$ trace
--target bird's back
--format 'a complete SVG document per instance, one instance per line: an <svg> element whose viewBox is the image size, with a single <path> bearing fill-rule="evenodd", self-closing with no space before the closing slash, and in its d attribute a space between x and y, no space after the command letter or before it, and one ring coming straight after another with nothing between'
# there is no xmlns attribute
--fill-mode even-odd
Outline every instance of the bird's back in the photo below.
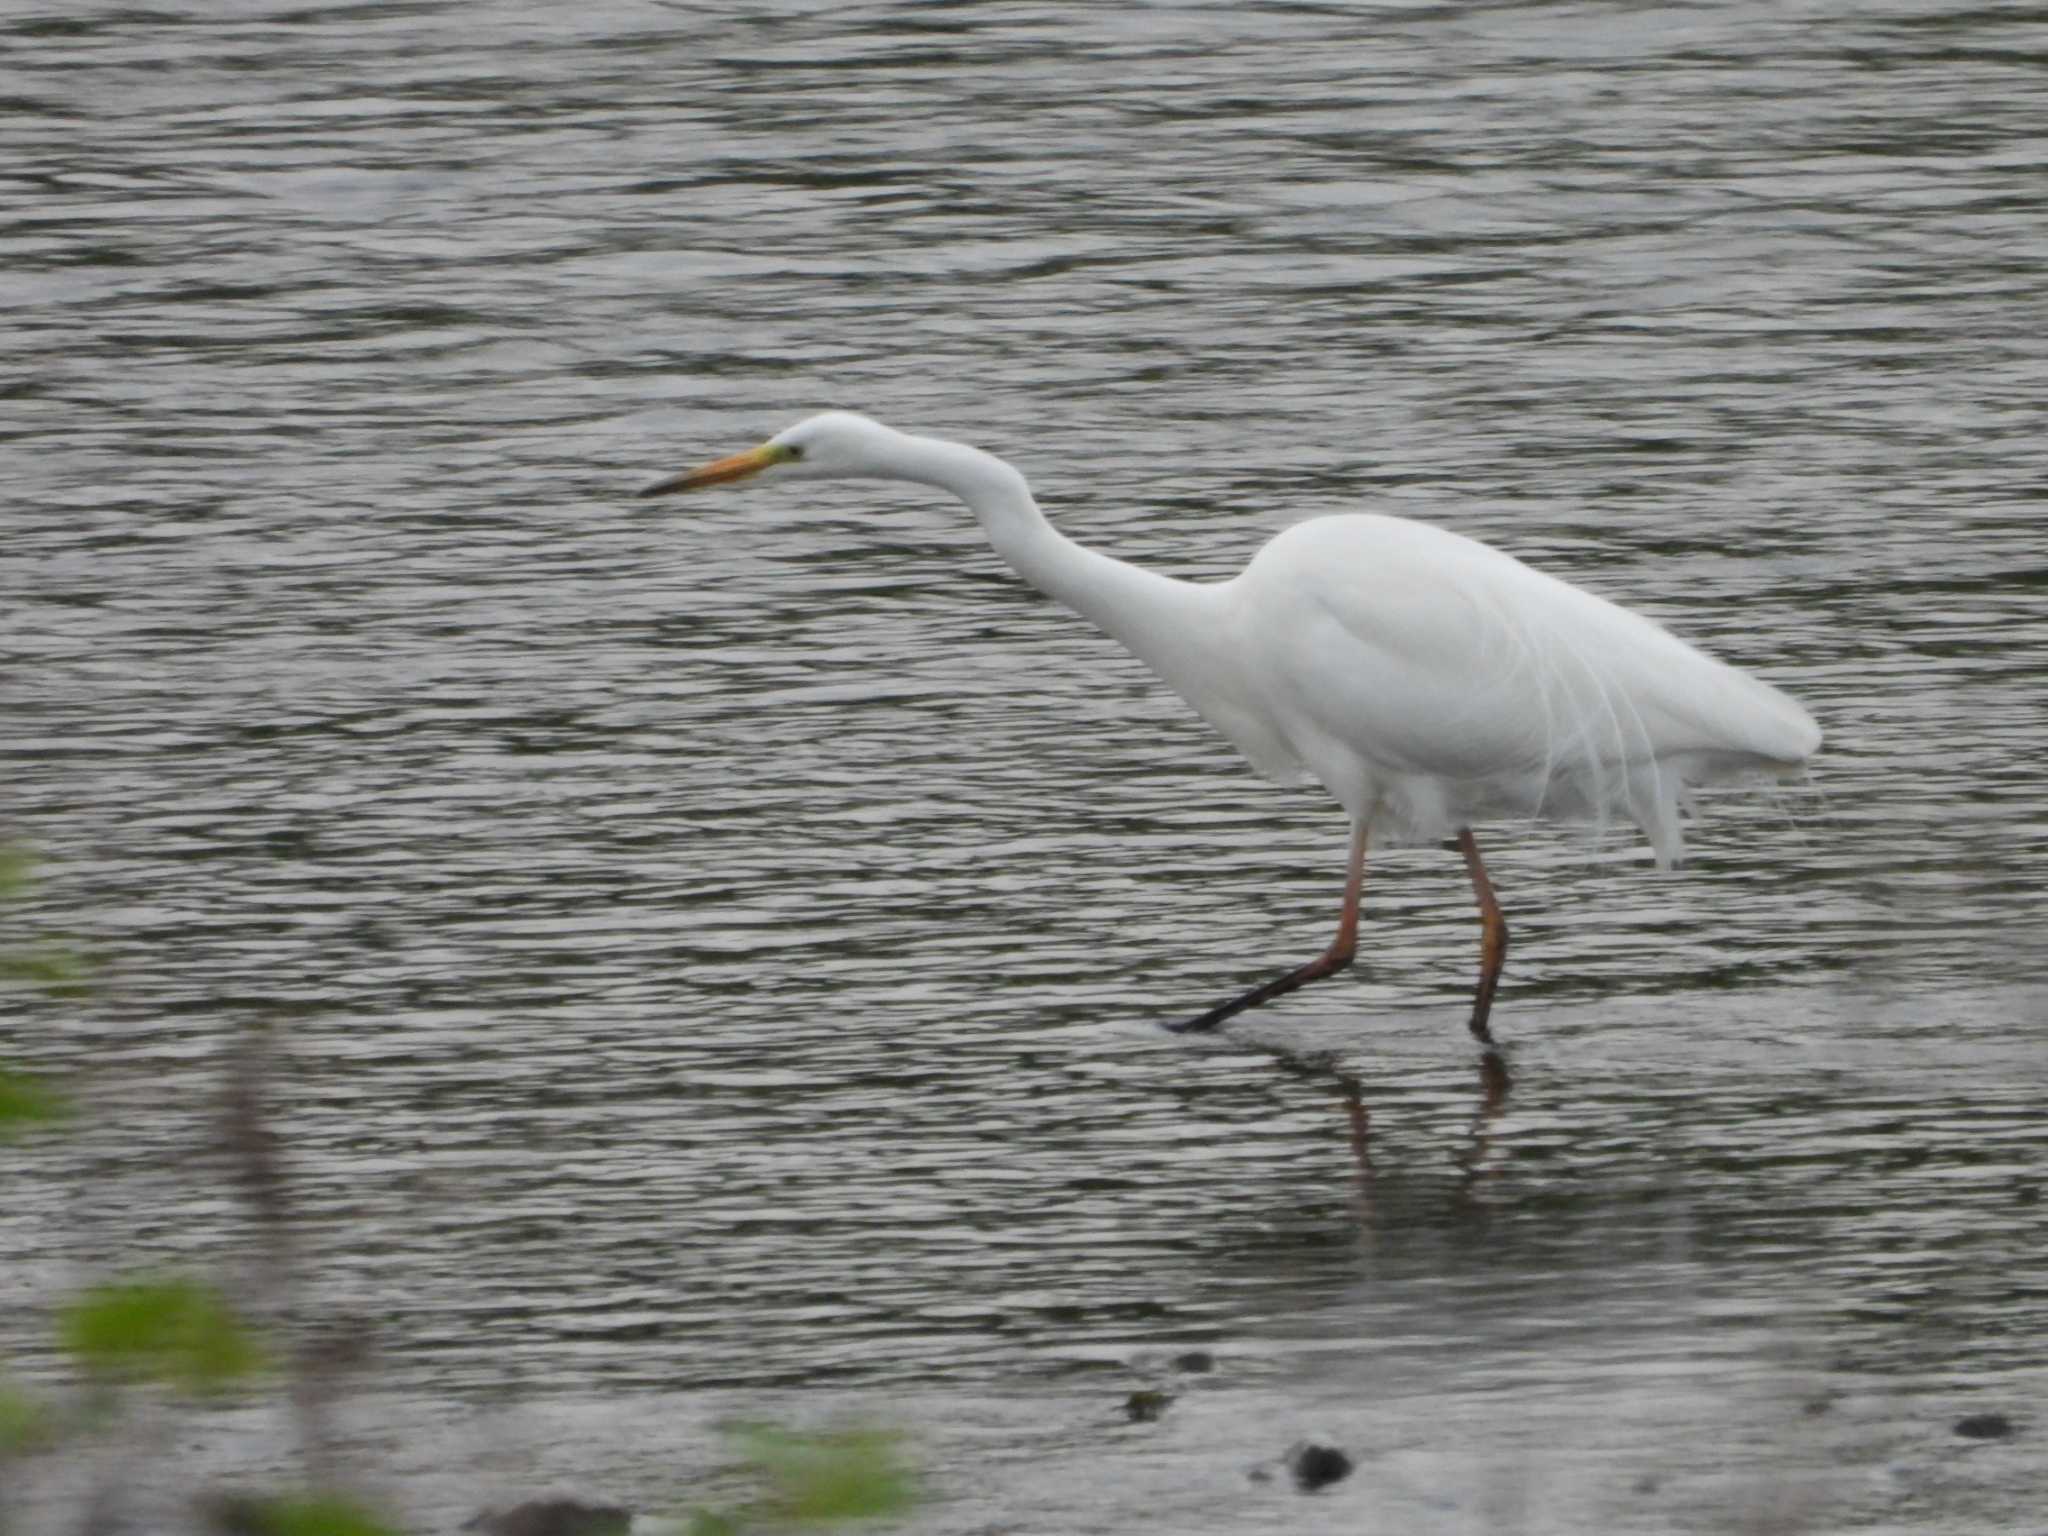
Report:
<svg viewBox="0 0 2048 1536"><path fill-rule="evenodd" d="M1776 689L1706 655L1644 617L1530 567L1499 550L1429 524L1374 513L1316 518L1278 534L1230 586L1242 643L1271 720L1297 757L1357 815L1372 807L1390 834L1433 838L1473 820L1515 813L1628 818L1641 824L1664 862L1680 852L1676 808L1686 786L1745 773L1789 769L1818 748L1819 729L1801 707Z"/></svg>

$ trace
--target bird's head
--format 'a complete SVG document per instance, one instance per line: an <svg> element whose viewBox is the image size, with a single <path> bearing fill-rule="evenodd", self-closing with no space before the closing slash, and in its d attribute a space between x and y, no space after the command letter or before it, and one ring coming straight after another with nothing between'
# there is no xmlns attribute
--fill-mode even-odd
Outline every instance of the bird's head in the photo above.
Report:
<svg viewBox="0 0 2048 1536"><path fill-rule="evenodd" d="M639 496L654 496L695 490L772 471L776 478L895 478L903 435L867 417L852 412L828 411L811 417L773 436L759 446L660 480L640 490Z"/></svg>

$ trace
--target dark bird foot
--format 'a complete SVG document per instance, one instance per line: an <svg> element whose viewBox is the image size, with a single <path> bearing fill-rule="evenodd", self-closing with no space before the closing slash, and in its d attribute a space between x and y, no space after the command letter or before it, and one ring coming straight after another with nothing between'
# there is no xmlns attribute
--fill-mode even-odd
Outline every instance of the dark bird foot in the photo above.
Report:
<svg viewBox="0 0 2048 1536"><path fill-rule="evenodd" d="M1180 1034L1204 1033L1214 1029L1240 1009L1230 1005L1222 1005L1192 1019L1161 1025L1169 1032Z"/></svg>

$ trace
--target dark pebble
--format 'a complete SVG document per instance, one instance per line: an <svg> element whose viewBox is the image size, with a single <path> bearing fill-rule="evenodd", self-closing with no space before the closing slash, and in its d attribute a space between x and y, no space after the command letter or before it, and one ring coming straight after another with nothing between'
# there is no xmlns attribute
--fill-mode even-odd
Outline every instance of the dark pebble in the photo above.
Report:
<svg viewBox="0 0 2048 1536"><path fill-rule="evenodd" d="M1154 1422L1162 1416L1173 1400L1171 1395L1161 1391L1148 1389L1132 1392L1124 1405L1127 1419L1132 1423Z"/></svg>
<svg viewBox="0 0 2048 1536"><path fill-rule="evenodd" d="M218 1536L268 1536L274 1527L274 1505L272 1500L258 1496L227 1492L218 1492L203 1496L199 1502L199 1510L206 1529Z"/></svg>
<svg viewBox="0 0 2048 1536"><path fill-rule="evenodd" d="M1175 1356L1171 1362L1172 1368L1177 1371L1194 1374L1211 1372L1215 1367L1215 1356L1206 1350L1194 1350Z"/></svg>
<svg viewBox="0 0 2048 1536"><path fill-rule="evenodd" d="M1989 1412L1967 1416L1957 1421L1953 1427L1954 1434L1968 1438L1986 1440L2006 1438L2013 1433L2013 1426L2009 1418L2003 1413Z"/></svg>
<svg viewBox="0 0 2048 1536"><path fill-rule="evenodd" d="M1289 1454L1289 1465L1297 1485L1304 1492L1313 1492L1343 1479L1353 1471L1353 1463L1345 1453L1337 1449L1310 1443L1295 1447Z"/></svg>
<svg viewBox="0 0 2048 1536"><path fill-rule="evenodd" d="M628 1536L631 1520L630 1511L614 1506L586 1504L571 1498L532 1500L501 1511L486 1510L465 1523L463 1529L483 1532L487 1536Z"/></svg>

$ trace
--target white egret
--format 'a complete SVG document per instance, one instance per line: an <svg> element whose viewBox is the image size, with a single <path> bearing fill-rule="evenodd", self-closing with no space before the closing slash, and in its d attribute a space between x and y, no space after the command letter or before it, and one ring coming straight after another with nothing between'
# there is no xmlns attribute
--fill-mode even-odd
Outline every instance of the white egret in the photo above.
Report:
<svg viewBox="0 0 2048 1536"><path fill-rule="evenodd" d="M1319 958L1171 1029L1200 1030L1346 967L1353 960L1367 845L1454 838L1469 870L1482 918L1481 966L1469 1028L1483 1042L1509 936L1471 827L1507 815L1632 820L1646 833L1660 866L1669 867L1683 851L1678 812L1691 786L1736 776L1789 773L1818 749L1821 732L1806 711L1782 692L1699 652L1653 622L1469 538L1420 522L1370 512L1313 517L1272 537L1237 577L1212 584L1176 580L1123 563L1066 539L1047 522L1019 471L1001 459L958 443L900 433L856 413L829 412L809 418L756 447L645 487L642 496L689 491L772 471L778 478L863 478L910 481L952 493L970 506L998 554L1027 582L1098 625L1136 654L1269 777L1285 782L1320 781L1354 824L1337 937Z"/></svg>

